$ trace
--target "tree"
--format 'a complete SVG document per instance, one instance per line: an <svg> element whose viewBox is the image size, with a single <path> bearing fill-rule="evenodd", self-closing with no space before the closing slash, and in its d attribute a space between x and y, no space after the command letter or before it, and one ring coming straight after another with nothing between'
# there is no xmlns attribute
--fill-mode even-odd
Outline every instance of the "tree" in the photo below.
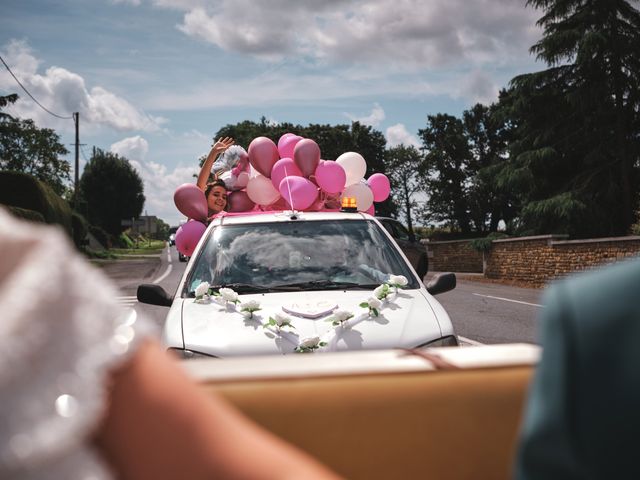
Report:
<svg viewBox="0 0 640 480"><path fill-rule="evenodd" d="M17 94L12 94L4 96L0 96L0 121L9 120L14 120L14 117L8 114L1 111L1 109L7 106L7 105L15 103L19 98Z"/></svg>
<svg viewBox="0 0 640 480"><path fill-rule="evenodd" d="M640 123L640 12L631 6L631 2L622 0L528 0L527 5L542 9L544 13L537 24L544 28L543 38L530 49L550 68L513 78L501 106L516 126L515 141L511 144L509 165L500 174L501 185L521 192L522 209L520 217L523 233L567 233L578 236L626 234L633 221L639 186Z"/></svg>
<svg viewBox="0 0 640 480"><path fill-rule="evenodd" d="M426 152L420 171L429 197L427 213L436 221L443 221L465 233L469 233L471 229L471 221L467 199L469 187L469 174L468 170L472 155L465 135L463 122L454 116L446 114L428 115L427 127L418 131L423 143L422 149Z"/></svg>
<svg viewBox="0 0 640 480"><path fill-rule="evenodd" d="M81 198L86 205L88 220L113 235L118 235L126 228L121 225L122 220L128 220L139 217L145 201L142 179L126 158L113 153L94 148L93 155L85 167L79 182L79 191Z"/></svg>
<svg viewBox="0 0 640 480"><path fill-rule="evenodd" d="M508 159L507 152L507 143L511 132L508 123L500 116L497 105L493 104L488 107L481 104L477 104L463 113L463 120L464 132L468 142L471 155L468 168L470 176L470 185L468 191L468 197L471 219L477 231L482 232L487 230L491 232L496 232L501 219L508 225L516 214L514 195L497 184L496 175Z"/></svg>
<svg viewBox="0 0 640 480"><path fill-rule="evenodd" d="M422 155L415 147L411 146L400 145L387 150L385 156L385 162L391 186L391 194L395 203L403 212L409 232L413 233L413 220L415 211L419 206L416 196L417 193L423 191L423 188L418 171L422 162Z"/></svg>
<svg viewBox="0 0 640 480"><path fill-rule="evenodd" d="M67 185L70 181L70 163L61 157L69 153L60 141L60 137L54 130L38 128L32 120L15 119L4 113L0 120L0 170L10 170L29 174L49 185L57 194L62 195L66 192ZM0 106L11 103L13 96L3 97Z"/></svg>

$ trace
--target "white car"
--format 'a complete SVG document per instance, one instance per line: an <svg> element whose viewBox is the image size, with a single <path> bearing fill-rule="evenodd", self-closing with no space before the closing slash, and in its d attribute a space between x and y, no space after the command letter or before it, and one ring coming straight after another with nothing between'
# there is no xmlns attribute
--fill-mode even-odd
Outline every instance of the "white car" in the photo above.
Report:
<svg viewBox="0 0 640 480"><path fill-rule="evenodd" d="M455 274L443 274L433 279L426 288L394 240L375 218L363 213L329 212L263 212L247 214L231 214L218 218L210 224L191 257L173 299L158 285L140 285L137 299L144 303L171 306L162 332L165 345L185 358L204 356L221 358L241 355L296 354L300 352L311 352L458 345L448 314L433 295L455 288Z"/></svg>

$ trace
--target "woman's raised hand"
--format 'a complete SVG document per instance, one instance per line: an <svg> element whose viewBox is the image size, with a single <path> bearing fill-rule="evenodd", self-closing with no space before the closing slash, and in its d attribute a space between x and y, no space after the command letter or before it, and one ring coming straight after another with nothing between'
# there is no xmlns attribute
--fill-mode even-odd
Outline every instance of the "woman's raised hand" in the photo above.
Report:
<svg viewBox="0 0 640 480"><path fill-rule="evenodd" d="M225 137L220 139L216 140L212 148L212 150L214 150L219 153L223 152L232 145L234 144L234 140L230 137Z"/></svg>

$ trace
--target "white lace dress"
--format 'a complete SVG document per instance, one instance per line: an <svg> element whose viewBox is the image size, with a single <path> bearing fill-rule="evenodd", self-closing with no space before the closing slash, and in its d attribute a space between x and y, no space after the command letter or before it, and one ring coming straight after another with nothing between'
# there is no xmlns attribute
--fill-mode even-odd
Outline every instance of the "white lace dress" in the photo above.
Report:
<svg viewBox="0 0 640 480"><path fill-rule="evenodd" d="M106 407L108 373L132 353L142 337L155 334L149 322L136 316L135 311L124 312L115 302L116 290L109 280L77 254L62 231L16 220L0 208L0 479L103 479L112 477L89 444L89 438L101 419Z"/></svg>

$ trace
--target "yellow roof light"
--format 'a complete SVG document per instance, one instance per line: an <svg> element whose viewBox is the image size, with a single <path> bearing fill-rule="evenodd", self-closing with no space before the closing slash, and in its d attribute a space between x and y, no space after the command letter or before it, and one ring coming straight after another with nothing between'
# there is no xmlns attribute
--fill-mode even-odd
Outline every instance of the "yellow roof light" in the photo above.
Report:
<svg viewBox="0 0 640 480"><path fill-rule="evenodd" d="M357 211L357 205L356 198L354 197L343 197L342 199L341 206L343 211Z"/></svg>

